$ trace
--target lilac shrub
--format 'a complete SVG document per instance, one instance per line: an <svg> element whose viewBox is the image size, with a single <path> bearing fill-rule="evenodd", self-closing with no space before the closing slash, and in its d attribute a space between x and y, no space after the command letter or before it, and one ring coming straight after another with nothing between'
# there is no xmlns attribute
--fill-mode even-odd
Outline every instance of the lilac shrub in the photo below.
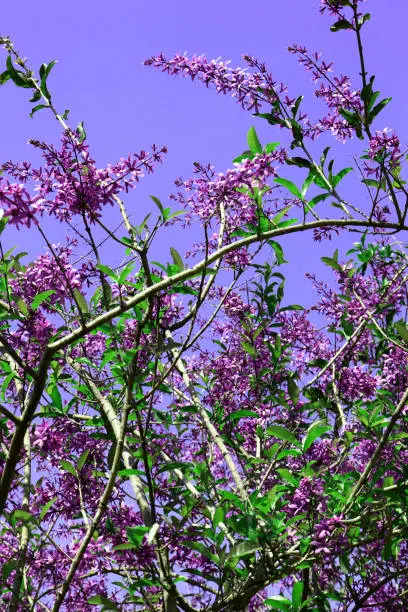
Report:
<svg viewBox="0 0 408 612"><path fill-rule="evenodd" d="M314 122L302 108L303 96L290 97L285 85L275 80L263 61L244 55L245 69L200 56L153 57L145 63L169 74L188 77L233 98L282 136L283 144L261 143L254 127L247 134L248 147L225 172L196 162L192 178L178 179L170 201L182 210L174 210L152 195L158 213L132 224L125 202L141 179L161 163L167 148L154 146L100 169L96 165L82 123L75 130L53 105L46 80L55 62L42 65L37 78L7 38L0 39L8 58L0 80L32 91L32 115L47 108L63 129L59 147L31 140L42 159L40 166L5 161L0 179L0 233L5 236L12 225L25 237L39 231L47 249L26 263L26 254L4 249L0 240L0 411L1 609L13 611L162 610L166 612L298 610L402 610L408 608L407 559L407 426L408 402L407 253L397 234L407 230L408 193L401 177L403 157L399 137L376 123L389 98L379 100L365 66L361 31L369 17L361 0L321 0L320 12L333 20L330 30L356 37L361 84L353 84L347 76L333 74L333 64L298 44L288 49L312 75L318 99L327 106L327 114ZM309 274L317 299L310 308L285 302L285 258L279 237L309 231L318 243L341 233L346 249L321 258L331 271L330 283ZM368 203L345 200L342 183L353 168L335 169L327 147L316 160L309 145L325 132L346 143L354 137L361 141L361 184L369 194ZM170 244L171 263L151 261L151 247L167 226L196 229L193 245L184 257ZM56 245L49 237L47 219L57 220L66 238ZM286 165L300 178L296 183L284 177Z"/></svg>

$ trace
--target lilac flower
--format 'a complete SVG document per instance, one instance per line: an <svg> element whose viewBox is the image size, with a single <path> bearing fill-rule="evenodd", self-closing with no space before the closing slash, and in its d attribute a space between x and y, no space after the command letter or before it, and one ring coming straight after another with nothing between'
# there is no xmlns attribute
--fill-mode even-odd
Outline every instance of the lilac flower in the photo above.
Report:
<svg viewBox="0 0 408 612"><path fill-rule="evenodd" d="M41 150L46 165L37 170L33 169L25 162L18 164L7 162L1 167L11 176L23 182L19 184L12 184L6 179L0 177L0 203L3 204L5 215L9 217L12 224L30 226L36 215L45 213L56 216L60 221L71 220L73 215L85 214L92 223L100 214L103 206L107 204L114 205L114 196L135 186L146 172L151 173L155 164L161 160L166 148L159 149L154 145L150 154L144 151L121 159L114 165L109 165L104 169L96 168L95 161L90 157L88 145L80 141L68 130L63 133L60 150L39 141L30 142ZM37 195L31 198L24 185L29 179L34 182Z"/></svg>
<svg viewBox="0 0 408 612"><path fill-rule="evenodd" d="M314 241L318 242L322 242L324 240L331 240L334 233L337 237L340 233L339 228L326 226L325 227L317 228L313 230L313 237Z"/></svg>
<svg viewBox="0 0 408 612"><path fill-rule="evenodd" d="M320 8L320 13L325 13L323 12L328 11L330 15L334 15L340 19L344 19L346 14L341 10L344 6L341 0L320 0L321 5Z"/></svg>
<svg viewBox="0 0 408 612"><path fill-rule="evenodd" d="M320 0L320 13L322 14L328 11L331 16L334 16L340 20L346 20L350 22L355 27L354 15L351 19L347 19L347 15L344 11L344 2L341 0ZM357 7L359 2L364 2L367 0L354 0L353 4ZM358 11L357 15L359 18L362 14Z"/></svg>
<svg viewBox="0 0 408 612"><path fill-rule="evenodd" d="M397 347L392 346L385 357L382 369L380 375L380 384L385 388L400 393L404 391L408 382L408 356L407 352Z"/></svg>
<svg viewBox="0 0 408 612"><path fill-rule="evenodd" d="M69 248L53 245L59 265L57 263L54 256L47 253L39 257L23 271L19 273L16 278L10 281L10 286L15 294L27 300L32 300L35 296L44 291L52 290L55 292L48 298L51 304L64 303L70 295L70 291L74 289L81 289L82 285L81 279L79 274L68 261L71 253Z"/></svg>
<svg viewBox="0 0 408 612"><path fill-rule="evenodd" d="M37 209L33 205L31 197L28 191L24 186L24 183L10 183L7 178L0 176L0 203L5 216L9 217L9 222L19 228L19 224L30 228L31 224L34 220L34 216Z"/></svg>
<svg viewBox="0 0 408 612"><path fill-rule="evenodd" d="M228 317L232 318L236 318L240 319L246 315L251 311L251 307L245 303L241 296L236 292L231 292L224 301L223 306L224 310Z"/></svg>
<svg viewBox="0 0 408 612"><path fill-rule="evenodd" d="M271 165L273 161L281 161L284 157L284 152L280 150L273 153L257 155L252 159L246 159L225 173L216 174L212 165L204 166L195 162L195 176L187 181L177 180L176 185L183 188L187 195L179 191L173 198L179 203L186 207L189 212L186 219L190 220L192 214L203 220L208 220L219 214L220 204L224 205L228 222L228 227L230 231L247 223L255 222L257 211L255 202L250 196L237 190L246 187L251 194L251 189L255 187L262 189L265 185L268 178L276 173L275 168Z"/></svg>
<svg viewBox="0 0 408 612"><path fill-rule="evenodd" d="M291 344L291 355L292 367L300 372L304 371L306 364L313 358L327 358L330 346L328 338L308 319L307 312L296 312L289 314L282 312L277 315L277 320L281 326L281 342Z"/></svg>
<svg viewBox="0 0 408 612"><path fill-rule="evenodd" d="M322 481L319 479L306 477L301 479L299 484L290 502L284 507L290 517L307 512L312 508L319 512L326 510L327 501Z"/></svg>
<svg viewBox="0 0 408 612"><path fill-rule="evenodd" d="M329 114L313 125L307 117L303 121L305 128L305 135L313 139L325 132L329 131L340 140L345 140L352 137L353 131L346 120L339 112L341 108L358 113L362 113L363 109L359 90L352 91L349 77L342 75L338 76L331 76L333 63L327 63L320 59L322 54L309 52L304 46L292 45L288 50L298 56L298 61L308 71L312 71L312 81L320 84L315 93L316 97L322 99L330 110Z"/></svg>
<svg viewBox="0 0 408 612"><path fill-rule="evenodd" d="M400 147L400 141L397 135L388 128L385 128L381 131L376 131L376 134L371 139L369 144L368 155L371 161L377 162L375 166L370 165L369 163L365 162L364 167L367 176L374 175L379 180L382 170L382 165L386 165L390 170L398 168L400 164L402 155Z"/></svg>
<svg viewBox="0 0 408 612"><path fill-rule="evenodd" d="M250 56L244 55L243 57L250 67L258 70L252 74L245 68L238 68L234 69L229 67L229 61L225 62L219 59L215 60L207 60L204 55L199 56L193 55L190 59L185 55L176 54L173 58L167 60L161 52L159 55L146 60L144 64L153 66L171 75L179 75L200 81L208 87L213 86L218 93L230 95L238 101L245 110L254 109L256 113L263 104L272 105L277 99L277 95L287 90L283 84L277 84L267 70L265 64L259 62Z"/></svg>
<svg viewBox="0 0 408 612"><path fill-rule="evenodd" d="M315 549L316 554L323 554L327 556L332 556L335 552L333 548L334 542L333 540L338 538L332 536L336 530L343 525L343 520L341 516L332 515L334 516L323 520L314 526L314 538L312 541L312 545ZM340 550L336 550L337 554Z"/></svg>

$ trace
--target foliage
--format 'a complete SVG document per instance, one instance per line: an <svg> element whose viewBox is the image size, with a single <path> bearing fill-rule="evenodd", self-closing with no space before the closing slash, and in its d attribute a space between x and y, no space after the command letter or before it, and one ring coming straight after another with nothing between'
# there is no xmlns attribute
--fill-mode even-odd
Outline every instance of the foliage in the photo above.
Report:
<svg viewBox="0 0 408 612"><path fill-rule="evenodd" d="M47 108L62 125L61 147L31 140L43 158L39 169L28 163L4 162L0 179L1 220L0 335L1 398L0 411L1 605L7 610L154 610L175 611L407 609L408 605L407 558L408 395L407 252L392 235L407 229L408 193L400 173L404 157L397 135L372 128L390 98L380 100L366 72L360 31L371 16L359 12L362 0L321 0L321 12L335 17L332 32L351 31L358 43L362 89L354 91L348 78L329 75L331 66L299 45L290 49L317 82L316 95L328 105L328 114L314 124L301 109L303 96L290 98L261 62L246 55L247 70L233 69L223 62L178 55L168 61L162 54L145 62L173 74L183 74L236 98L243 108L288 136L287 145L261 142L254 126L247 135L248 147L224 174L196 162L192 179L177 181L170 207L151 195L157 209L134 226L122 198L161 161L167 149L153 147L100 170L92 158L83 123L74 130L53 105L47 80L55 61L40 67L38 79L7 38L0 39L8 58L0 80L32 91L32 115ZM313 309L284 302L285 258L279 237L309 230L318 241L352 230L360 236L348 251L322 257L333 279L330 286L309 274L319 296ZM341 190L354 168L335 168L327 147L317 161L310 152L310 142L326 131L343 141L355 136L362 141L361 181L368 194L369 206L346 201ZM166 227L190 228L202 231L201 242L183 256L171 245L169 262L152 262L150 249ZM49 250L25 264L27 253L3 249L3 239L13 224L26 235L39 230ZM47 217L55 217L67 233L66 243L55 246L47 236ZM121 236L106 213L107 204L120 216Z"/></svg>

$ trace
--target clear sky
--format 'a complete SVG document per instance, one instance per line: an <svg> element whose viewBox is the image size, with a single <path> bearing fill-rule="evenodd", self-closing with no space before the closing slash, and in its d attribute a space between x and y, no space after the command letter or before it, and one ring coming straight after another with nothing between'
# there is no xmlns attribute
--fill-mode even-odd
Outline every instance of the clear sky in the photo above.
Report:
<svg viewBox="0 0 408 612"><path fill-rule="evenodd" d="M241 109L234 101L189 81L166 75L142 65L143 59L162 51L169 57L176 52L203 53L209 58L231 59L233 65L242 65L241 55L247 53L257 56L269 65L276 79L288 83L290 95L308 94L305 107L317 116L323 109L313 98L310 77L286 49L292 43L304 44L311 50L322 51L327 61L334 61L334 71L354 75L355 88L359 87L355 42L350 32L329 33L330 18L318 15L319 0L261 0L254 2L211 0L201 3L182 0L177 2L126 0L119 2L72 0L66 2L21 0L2 4L1 34L10 36L31 67L38 69L41 63L58 59L49 81L55 105L59 110L70 109L73 127L84 120L92 153L100 166L155 143L169 148L165 164L128 196L128 205L141 219L150 206L149 194L153 193L164 201L174 191L173 180L180 175L186 178L191 174L193 161L212 162L220 172L231 166L232 159L246 148L245 136L249 126L256 125L263 142L279 140L279 133ZM408 39L406 31L408 20L408 0L368 0L365 7L373 17L363 30L368 72L377 74L376 84L383 97L393 96L393 102L381 116L377 129L387 126L397 128L403 147L407 147L406 120ZM26 144L29 137L56 142L60 128L51 115L44 110L30 119L27 92L8 83L0 91L0 160L37 160L37 154ZM291 300L299 302L299 290L309 302L314 293L304 275L305 270L327 273L319 261L320 255L331 254L335 247L328 242L318 249L308 237L285 240L285 252L292 265L287 267ZM351 155L358 150L359 143L344 146L332 140L332 144L347 165L352 165ZM180 230L176 246L181 252L191 246L191 237ZM353 196L353 179L348 177L347 196ZM19 242L27 249L27 237L20 234ZM339 244L347 248L348 244L343 237ZM0 67L5 61L5 55L0 55Z"/></svg>

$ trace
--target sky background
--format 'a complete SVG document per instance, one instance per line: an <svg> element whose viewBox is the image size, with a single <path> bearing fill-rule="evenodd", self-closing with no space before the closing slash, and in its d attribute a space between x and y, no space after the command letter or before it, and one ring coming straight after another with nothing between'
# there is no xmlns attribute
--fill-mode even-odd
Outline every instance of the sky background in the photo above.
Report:
<svg viewBox="0 0 408 612"><path fill-rule="evenodd" d="M178 52L203 53L209 58L231 59L233 65L242 66L241 54L251 54L266 62L277 81L288 83L290 96L306 94L305 107L314 117L324 114L324 107L314 99L310 76L287 51L288 44L298 43L322 52L325 60L334 62L334 73L352 75L355 88L359 88L356 47L353 35L346 32L330 33L331 18L319 15L319 0L260 0L256 3L208 0L204 3L124 0L120 2L71 0L67 3L44 0L35 3L22 0L17 4L9 1L2 6L1 34L10 36L23 57L27 57L29 66L37 71L41 63L58 59L49 79L54 104L58 110L70 109L70 123L72 127L84 120L92 155L100 166L154 144L167 146L169 151L164 164L142 182L125 200L135 223L154 207L148 196L153 193L165 203L174 190L174 178L191 176L193 161L212 162L218 171L225 172L232 164L232 160L246 148L246 133L252 124L256 127L263 143L280 140L279 130L243 111L235 101L188 80L169 76L141 64L145 59L162 51L169 57ZM408 39L406 31L408 16L408 0L368 0L363 7L373 18L363 29L368 73L376 75L376 87L384 97L393 96L393 101L381 115L376 128L392 127L398 131L403 147L407 147L406 120ZM27 92L8 83L0 89L0 164L8 159L38 161L38 153L26 143L29 137L57 143L60 129L50 112L40 111L31 120ZM339 241L318 246L307 235L289 237L283 241L286 257L290 262L284 271L288 277L287 300L310 304L315 294L304 273L311 270L324 278L328 273L320 261L321 255L331 255L337 245L343 253L352 245L353 238L344 233ZM321 151L328 142L344 167L352 164L352 154L362 153L360 141L343 145L330 138L317 140L315 151ZM164 240L156 246L162 259L169 259L168 246L172 243L181 253L191 248L193 234L177 228L169 243ZM31 232L12 233L11 240L34 255L43 250L42 240ZM344 196L360 198L363 192L357 190L355 180L350 174L344 181ZM58 226L49 226L49 238L54 242L59 239ZM5 64L6 54L0 52L0 67ZM290 173L282 168L283 177Z"/></svg>

